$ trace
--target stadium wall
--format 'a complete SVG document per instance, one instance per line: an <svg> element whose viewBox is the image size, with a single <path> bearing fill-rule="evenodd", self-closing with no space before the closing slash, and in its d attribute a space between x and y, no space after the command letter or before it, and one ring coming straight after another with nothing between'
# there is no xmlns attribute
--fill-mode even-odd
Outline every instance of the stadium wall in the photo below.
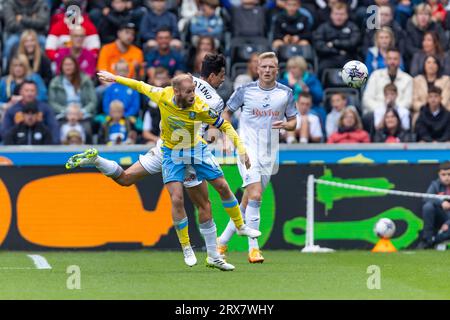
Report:
<svg viewBox="0 0 450 320"><path fill-rule="evenodd" d="M159 176L151 176L128 188L121 187L92 169L80 169L69 173L61 166L22 166L13 165L0 167L0 249L23 250L88 249L92 250L153 248L162 249L178 249L178 243L170 215L170 200ZM353 163L347 160L343 163L293 164L282 164L263 195L264 199L261 210L262 249L300 249L305 245L306 177L313 173L317 178L381 188L424 192L432 179L436 179L437 165L436 159L421 159L416 157L412 163L377 163L369 158L364 151L352 149ZM315 239L317 244L338 249L370 249L377 240L372 231L375 221L383 216L395 220L397 229L393 242L399 249L411 247L415 242L422 227L421 212L422 203L420 199L374 194L320 185L316 186ZM223 230L228 220L217 193L210 188L210 197L219 233ZM185 201L190 223L189 231L192 243L197 247L202 247L203 243L195 221L196 213L190 201ZM238 197L242 197L241 180L236 165L224 165L223 169L231 187ZM234 237L229 245L231 250L246 250L246 239ZM437 159L444 159L449 153L445 150L434 150ZM34 158L38 160L40 155L35 154Z"/></svg>

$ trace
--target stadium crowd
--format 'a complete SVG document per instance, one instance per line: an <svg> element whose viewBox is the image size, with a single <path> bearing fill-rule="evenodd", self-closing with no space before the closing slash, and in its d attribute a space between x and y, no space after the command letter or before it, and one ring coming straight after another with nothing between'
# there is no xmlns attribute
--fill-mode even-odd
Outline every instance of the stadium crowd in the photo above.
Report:
<svg viewBox="0 0 450 320"><path fill-rule="evenodd" d="M228 62L226 79L218 91L225 102L237 87L257 79L257 53L274 50L280 61L279 81L293 89L298 111L297 129L293 132L280 132L282 142L291 143L450 142L450 59L449 55L450 21L450 4L445 0L280 0L122 0L85 1L81 0L0 0L2 54L0 88L0 142L6 145L35 144L138 144L155 143L159 135L160 110L152 102L121 84L101 83L96 76L97 70L105 70L162 87L170 85L171 77L184 71L198 76L203 58L209 52L223 52ZM367 65L370 75L366 86L362 90L349 88L342 82L339 72L343 65L351 59L361 60ZM239 113L234 113L233 125L239 128Z"/></svg>

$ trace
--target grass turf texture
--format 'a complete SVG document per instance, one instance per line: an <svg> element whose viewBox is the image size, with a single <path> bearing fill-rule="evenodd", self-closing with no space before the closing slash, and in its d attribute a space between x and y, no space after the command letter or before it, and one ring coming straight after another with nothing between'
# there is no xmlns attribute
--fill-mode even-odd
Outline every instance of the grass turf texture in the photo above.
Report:
<svg viewBox="0 0 450 320"><path fill-rule="evenodd" d="M245 253L230 253L228 261L236 266L236 270L232 272L224 272L204 267L205 252L197 252L198 264L192 268L185 266L180 252L171 252L144 250L127 252L40 252L54 269L50 270L37 270L30 259L25 255L29 252L0 252L0 299L218 299L450 299L449 273L450 257L449 252L424 251L377 254L360 251L351 251L321 254L303 254L297 251L263 251L266 260L263 264L251 265L247 262ZM78 265L81 270L81 290L70 290L66 288L66 282L69 275L66 271L69 265ZM378 265L381 271L381 290L371 290L367 289L367 268L371 265ZM33 268L31 269L10 269L12 268Z"/></svg>

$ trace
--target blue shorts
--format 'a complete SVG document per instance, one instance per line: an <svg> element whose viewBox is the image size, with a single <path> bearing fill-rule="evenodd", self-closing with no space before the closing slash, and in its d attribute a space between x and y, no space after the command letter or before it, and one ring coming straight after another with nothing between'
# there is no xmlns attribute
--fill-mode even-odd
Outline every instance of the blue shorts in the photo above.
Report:
<svg viewBox="0 0 450 320"><path fill-rule="evenodd" d="M186 165L190 164L195 170L197 174L197 178L199 181L204 180L210 181L223 176L223 171L215 158L204 143L200 142L195 147L187 149L173 150L164 146L161 149L163 154L162 167L163 182L166 183L177 181L182 183L185 179L185 173Z"/></svg>

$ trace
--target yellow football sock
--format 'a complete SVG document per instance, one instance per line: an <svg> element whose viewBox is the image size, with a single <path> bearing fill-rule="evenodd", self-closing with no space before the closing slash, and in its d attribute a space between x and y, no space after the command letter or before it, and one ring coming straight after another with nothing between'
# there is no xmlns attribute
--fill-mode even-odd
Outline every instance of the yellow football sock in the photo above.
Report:
<svg viewBox="0 0 450 320"><path fill-rule="evenodd" d="M186 216L184 219L178 221L174 221L174 226L180 243L182 247L189 245L190 245L190 242L188 230L188 220Z"/></svg>
<svg viewBox="0 0 450 320"><path fill-rule="evenodd" d="M243 219L237 199L233 196L233 197L227 200L222 200L223 205L228 215L229 215L231 219L234 223L237 229L240 229L241 227L244 223Z"/></svg>

